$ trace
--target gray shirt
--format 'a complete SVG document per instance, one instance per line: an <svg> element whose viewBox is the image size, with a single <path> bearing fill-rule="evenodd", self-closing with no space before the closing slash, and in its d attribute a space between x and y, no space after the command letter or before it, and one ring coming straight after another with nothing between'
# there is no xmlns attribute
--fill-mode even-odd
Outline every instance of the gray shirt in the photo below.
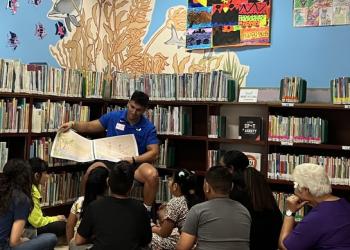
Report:
<svg viewBox="0 0 350 250"><path fill-rule="evenodd" d="M193 235L197 237L197 250L249 250L250 229L251 223L251 218L248 210L238 202L227 198L216 198L196 205L191 208L188 214L183 228L183 232Z"/></svg>

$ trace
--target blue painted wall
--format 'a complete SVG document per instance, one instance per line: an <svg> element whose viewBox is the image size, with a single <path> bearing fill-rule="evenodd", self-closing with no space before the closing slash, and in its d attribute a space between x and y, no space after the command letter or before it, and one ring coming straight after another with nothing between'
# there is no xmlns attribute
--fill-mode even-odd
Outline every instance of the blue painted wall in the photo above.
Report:
<svg viewBox="0 0 350 250"><path fill-rule="evenodd" d="M273 0L272 19L272 45L266 48L242 49L236 50L242 64L251 66L247 81L247 86L268 87L278 87L280 79L284 76L298 75L306 79L309 87L328 87L330 79L339 76L350 75L350 26L335 26L312 28L292 28L292 0ZM12 15L9 10L5 10L5 4L0 9L0 58L14 58L19 59L26 63L34 61L44 61L57 67L57 63L51 56L49 49L49 44L54 45L59 38L54 35L55 29L53 20L49 20L46 16L52 2L48 0L43 0L40 6L36 7L30 4L25 0L21 0L17 15ZM164 20L167 9L178 4L187 5L187 0L157 0L153 13L151 25L145 40L146 43L150 37L158 28ZM17 50L13 51L7 47L7 35L10 30L16 32L21 42ZM47 29L48 34L42 41L35 37L35 25L40 21Z"/></svg>
<svg viewBox="0 0 350 250"><path fill-rule="evenodd" d="M52 0L42 0L40 5L36 6L30 3L31 0L18 0L20 5L16 14L12 15L10 9L6 9L6 1L1 1L0 12L0 58L20 59L23 63L36 62L46 62L54 66L58 66L57 62L51 55L49 51L49 44L55 45L59 37L55 35L55 21L47 18L47 14L52 4ZM11 31L17 34L20 44L15 51L8 47L7 42L9 31ZM39 22L42 23L46 29L47 34L43 40L38 39L35 35L36 24Z"/></svg>

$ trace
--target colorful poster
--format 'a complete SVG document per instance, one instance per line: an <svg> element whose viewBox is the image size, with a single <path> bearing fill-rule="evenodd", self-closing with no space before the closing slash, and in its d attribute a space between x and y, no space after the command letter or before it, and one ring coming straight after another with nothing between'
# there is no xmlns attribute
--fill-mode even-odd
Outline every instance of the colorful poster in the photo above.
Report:
<svg viewBox="0 0 350 250"><path fill-rule="evenodd" d="M186 44L186 49L198 49L233 46L239 46L270 45L270 32L271 0L188 0L188 16L187 21Z"/></svg>
<svg viewBox="0 0 350 250"><path fill-rule="evenodd" d="M345 25L350 24L350 0L294 0L293 15L293 23L294 27L307 27L309 26L314 27L318 26L341 25Z"/></svg>

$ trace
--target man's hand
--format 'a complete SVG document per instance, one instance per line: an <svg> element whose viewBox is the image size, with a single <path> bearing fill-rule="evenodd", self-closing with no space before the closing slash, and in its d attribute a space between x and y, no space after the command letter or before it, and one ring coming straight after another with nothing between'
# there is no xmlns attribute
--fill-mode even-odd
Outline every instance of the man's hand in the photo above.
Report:
<svg viewBox="0 0 350 250"><path fill-rule="evenodd" d="M295 195L292 195L288 197L286 201L287 209L291 210L294 213L301 209L308 201L302 201L299 197Z"/></svg>
<svg viewBox="0 0 350 250"><path fill-rule="evenodd" d="M59 128L59 132L67 132L68 130L73 128L74 122L72 121L65 123L60 126Z"/></svg>

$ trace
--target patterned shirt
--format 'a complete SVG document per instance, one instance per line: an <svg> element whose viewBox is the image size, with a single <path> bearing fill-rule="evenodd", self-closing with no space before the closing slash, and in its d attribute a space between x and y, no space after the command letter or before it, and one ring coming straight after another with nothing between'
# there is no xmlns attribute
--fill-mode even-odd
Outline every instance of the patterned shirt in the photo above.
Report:
<svg viewBox="0 0 350 250"><path fill-rule="evenodd" d="M175 227L177 227L180 233L186 219L187 214L189 210L187 204L186 199L183 195L179 197L175 197L173 198L167 203L166 208L165 219L169 219L175 223Z"/></svg>

